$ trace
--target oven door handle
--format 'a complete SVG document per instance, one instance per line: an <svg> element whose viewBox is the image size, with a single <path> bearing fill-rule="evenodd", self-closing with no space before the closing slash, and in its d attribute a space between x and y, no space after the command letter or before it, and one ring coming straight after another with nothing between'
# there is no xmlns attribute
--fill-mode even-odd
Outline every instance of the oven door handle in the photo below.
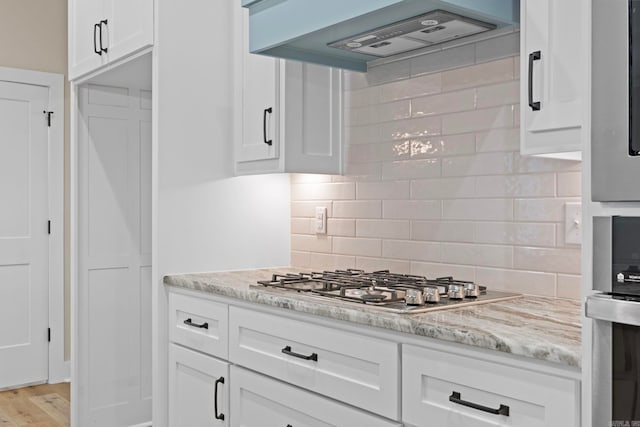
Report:
<svg viewBox="0 0 640 427"><path fill-rule="evenodd" d="M587 296L585 307L585 315L592 319L636 326L640 326L640 302L631 301L619 299L615 299L609 295L596 295Z"/></svg>

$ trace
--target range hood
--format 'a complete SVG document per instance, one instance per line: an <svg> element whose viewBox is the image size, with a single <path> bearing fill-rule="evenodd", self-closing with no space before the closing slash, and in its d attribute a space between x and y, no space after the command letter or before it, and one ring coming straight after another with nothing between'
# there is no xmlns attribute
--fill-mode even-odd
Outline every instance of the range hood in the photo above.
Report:
<svg viewBox="0 0 640 427"><path fill-rule="evenodd" d="M242 5L249 9L249 43L251 52L282 58L298 60L358 71L367 71L367 62L430 47L469 36L517 24L520 16L520 0L279 0L242 0Z"/></svg>

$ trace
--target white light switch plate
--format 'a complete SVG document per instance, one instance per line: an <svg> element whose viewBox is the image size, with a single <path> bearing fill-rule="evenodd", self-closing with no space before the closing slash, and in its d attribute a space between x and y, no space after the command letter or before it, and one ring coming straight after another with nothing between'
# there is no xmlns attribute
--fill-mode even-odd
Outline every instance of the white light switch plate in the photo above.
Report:
<svg viewBox="0 0 640 427"><path fill-rule="evenodd" d="M582 226L581 203L565 203L565 242L568 244L581 244L582 240Z"/></svg>
<svg viewBox="0 0 640 427"><path fill-rule="evenodd" d="M315 216L315 224L314 228L316 234L327 234L327 207L316 207Z"/></svg>

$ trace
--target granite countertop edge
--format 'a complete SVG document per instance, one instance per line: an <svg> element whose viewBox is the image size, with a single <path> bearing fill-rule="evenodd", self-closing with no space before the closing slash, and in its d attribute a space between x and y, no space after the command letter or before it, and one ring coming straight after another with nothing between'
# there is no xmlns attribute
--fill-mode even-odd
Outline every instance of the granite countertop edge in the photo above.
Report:
<svg viewBox="0 0 640 427"><path fill-rule="evenodd" d="M271 274L282 269L259 269L240 271L170 275L164 277L164 285L204 292L211 294L334 319L413 335L427 337L527 357L577 368L581 367L580 329L580 302L546 297L525 296L511 300L417 314L402 314L385 312L364 307L354 307L351 303L335 300L325 300L305 295L287 293L251 287L258 280L269 278Z"/></svg>

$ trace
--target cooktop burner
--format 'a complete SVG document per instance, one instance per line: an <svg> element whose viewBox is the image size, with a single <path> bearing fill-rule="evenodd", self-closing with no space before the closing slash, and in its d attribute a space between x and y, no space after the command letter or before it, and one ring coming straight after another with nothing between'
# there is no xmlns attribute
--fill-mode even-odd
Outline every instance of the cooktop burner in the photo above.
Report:
<svg viewBox="0 0 640 427"><path fill-rule="evenodd" d="M472 282L457 280L450 276L431 279L421 276L392 273L387 270L369 272L353 269L293 274L274 274L270 280L258 281L258 287L277 289L286 292L299 292L322 298L334 298L400 313L415 313L510 299L519 297L519 294L487 290L486 286L480 286Z"/></svg>

